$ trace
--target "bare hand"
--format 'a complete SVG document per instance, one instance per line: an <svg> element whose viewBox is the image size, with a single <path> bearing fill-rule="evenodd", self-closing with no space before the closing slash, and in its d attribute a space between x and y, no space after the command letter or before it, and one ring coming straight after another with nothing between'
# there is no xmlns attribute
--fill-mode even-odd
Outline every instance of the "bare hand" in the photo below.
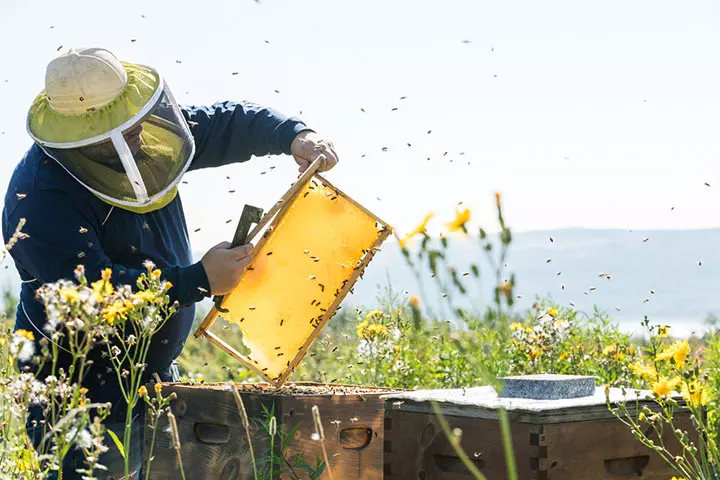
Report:
<svg viewBox="0 0 720 480"><path fill-rule="evenodd" d="M334 149L332 142L325 140L319 135L311 131L303 131L296 136L291 145L291 152L296 162L299 166L299 172L303 173L316 159L322 155L324 157L318 171L322 172L327 171L334 167L338 162L338 156Z"/></svg>
<svg viewBox="0 0 720 480"><path fill-rule="evenodd" d="M209 250L203 257L201 261L206 273L209 283L212 295L223 295L229 293L237 285L246 269L251 262L252 244L242 245L231 249L231 242L222 242Z"/></svg>

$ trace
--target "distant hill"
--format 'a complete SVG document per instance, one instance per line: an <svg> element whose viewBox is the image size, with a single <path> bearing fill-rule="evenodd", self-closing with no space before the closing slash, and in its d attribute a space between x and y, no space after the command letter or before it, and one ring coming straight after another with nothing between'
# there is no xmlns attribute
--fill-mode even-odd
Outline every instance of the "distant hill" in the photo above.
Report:
<svg viewBox="0 0 720 480"><path fill-rule="evenodd" d="M678 333L698 327L709 315L720 314L720 229L663 231L567 229L561 230L514 233L507 261L510 271L515 272L517 283L516 293L523 296L517 302L517 309L529 308L537 295L549 295L561 304L567 305L572 301L580 311L591 312L594 304L606 311L630 330L636 330L645 314L654 322L671 323ZM396 243L389 241L372 262L350 301L359 304L373 304L378 285L391 285L397 290L418 294L417 281L405 262ZM480 306L489 301L493 276L476 239L453 241L448 255L451 262L462 273L473 261L481 266L481 276L485 281L475 292L475 305ZM433 310L441 309L443 298L435 294L425 300ZM425 285L432 286L429 270L424 270L422 278ZM609 274L609 279L599 277L601 273Z"/></svg>
<svg viewBox="0 0 720 480"><path fill-rule="evenodd" d="M523 296L517 300L517 308L522 310L530 306L537 295L549 295L564 306L572 301L579 310L591 313L594 303L610 314L628 330L637 330L644 314L657 323L670 323L678 334L700 326L709 315L720 315L720 229L646 231L574 229L514 233L507 264L517 279L516 293ZM379 287L391 286L396 291L419 295L418 283L406 263L396 242L390 238L376 256L346 303L369 306L375 305ZM462 273L473 262L480 264L482 285L473 289L474 305L479 308L490 300L492 273L475 238L450 241L449 261ZM442 314L442 306L447 303L436 291L429 272L426 268L421 275L428 294L423 303L433 311ZM17 290L20 282L9 258L8 268L0 270L0 283ZM609 274L610 280L599 277L601 273Z"/></svg>

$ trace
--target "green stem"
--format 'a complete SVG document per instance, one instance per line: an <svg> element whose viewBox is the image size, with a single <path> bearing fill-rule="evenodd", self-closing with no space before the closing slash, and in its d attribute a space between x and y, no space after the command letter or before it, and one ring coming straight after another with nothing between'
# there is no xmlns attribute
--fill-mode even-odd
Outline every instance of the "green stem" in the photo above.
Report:
<svg viewBox="0 0 720 480"><path fill-rule="evenodd" d="M431 404L439 424L459 458L476 480L488 480L479 470L470 459L455 439L454 435L451 431L447 422L435 401L431 401Z"/></svg>
<svg viewBox="0 0 720 480"><path fill-rule="evenodd" d="M510 429L507 413L505 409L499 409L499 417L502 435L503 446L505 454L508 476L508 480L517 480L518 477L512 443L512 439Z"/></svg>
<svg viewBox="0 0 720 480"><path fill-rule="evenodd" d="M270 449L271 455L269 480L273 480L273 468L275 459L275 455L274 444L275 435L271 433L270 442Z"/></svg>
<svg viewBox="0 0 720 480"><path fill-rule="evenodd" d="M131 406L129 402L127 406L125 428L123 445L125 454L124 457L124 465L125 477L126 479L130 478L129 476L130 464L130 442L131 438L132 426L133 409L134 405Z"/></svg>
<svg viewBox="0 0 720 480"><path fill-rule="evenodd" d="M153 431L151 441L147 458L148 458L146 476L146 480L150 479L149 475L152 458L158 423L159 422L160 414L158 410L158 415L157 413L154 420Z"/></svg>

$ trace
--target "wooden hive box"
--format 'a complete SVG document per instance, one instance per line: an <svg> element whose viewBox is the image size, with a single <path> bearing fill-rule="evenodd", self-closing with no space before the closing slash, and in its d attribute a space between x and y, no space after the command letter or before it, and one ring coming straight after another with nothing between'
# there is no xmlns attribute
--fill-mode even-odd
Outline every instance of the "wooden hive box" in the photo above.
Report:
<svg viewBox="0 0 720 480"><path fill-rule="evenodd" d="M599 388L589 397L548 401L498 398L491 386L462 390L420 391L389 396L386 400L384 471L386 480L469 480L473 478L460 460L441 429L430 401L435 400L451 429L460 428L462 433L461 445L472 461L489 480L508 479L498 416L498 407L505 407L508 413L518 475L520 480L615 480L619 479L668 480L676 474L660 457L636 440L630 430L608 410L603 389ZM694 432L688 412L676 411L676 427ZM666 427L662 440L677 452L681 451L672 431ZM621 398L619 390L611 389L611 400ZM628 410L634 412L634 398L628 401ZM652 406L652 402L641 400L640 405Z"/></svg>
<svg viewBox="0 0 720 480"><path fill-rule="evenodd" d="M319 408L326 438L325 443L334 479L383 479L384 403L380 396L394 391L388 389L307 383L291 383L278 390L268 384L239 384L238 388L249 417L251 433L256 460L260 459L268 447L268 436L258 420L264 417L263 405L269 409L273 408L279 426L285 433L300 423L293 439L283 453L288 459L301 453L308 464L315 465L315 460L322 457L321 444L310 437L315 431L311 410L315 404ZM253 472L246 434L230 387L225 384L210 384L196 385L167 383L163 385L163 395L178 394L171 406L177 420L181 447L181 455L186 478L194 480L253 480ZM181 478L176 455L168 430L168 420L164 416L158 425L149 476L154 480L175 480ZM153 431L146 426L144 453L146 466Z"/></svg>

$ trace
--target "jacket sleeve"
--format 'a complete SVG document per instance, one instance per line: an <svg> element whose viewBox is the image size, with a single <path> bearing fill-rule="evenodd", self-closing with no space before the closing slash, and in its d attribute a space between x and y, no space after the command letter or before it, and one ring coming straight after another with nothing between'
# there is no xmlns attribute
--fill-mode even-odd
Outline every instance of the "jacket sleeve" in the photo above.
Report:
<svg viewBox="0 0 720 480"><path fill-rule="evenodd" d="M253 156L262 156L270 154L290 154L290 146L296 135L302 131L310 129L298 118L285 116L278 111L249 102L234 103L226 101L207 107L182 107L182 112L189 125L194 138L196 148L195 155L189 170L220 166L249 160Z"/></svg>
<svg viewBox="0 0 720 480"><path fill-rule="evenodd" d="M121 264L113 263L103 250L99 236L99 225L92 211L78 202L73 202L67 194L54 191L34 192L21 202L7 219L6 237L12 234L21 218L25 218L26 222L22 230L28 236L17 241L9 252L14 261L42 284L55 282L61 279L74 280L74 271L79 264L84 265L87 279L91 282L100 279L103 268L112 268L112 283L135 286L137 278L147 270L129 268ZM199 301L209 294L209 283L201 261L189 266L169 265L156 265L162 272L162 278L171 282L173 286L168 292L171 302L176 300L183 306Z"/></svg>

